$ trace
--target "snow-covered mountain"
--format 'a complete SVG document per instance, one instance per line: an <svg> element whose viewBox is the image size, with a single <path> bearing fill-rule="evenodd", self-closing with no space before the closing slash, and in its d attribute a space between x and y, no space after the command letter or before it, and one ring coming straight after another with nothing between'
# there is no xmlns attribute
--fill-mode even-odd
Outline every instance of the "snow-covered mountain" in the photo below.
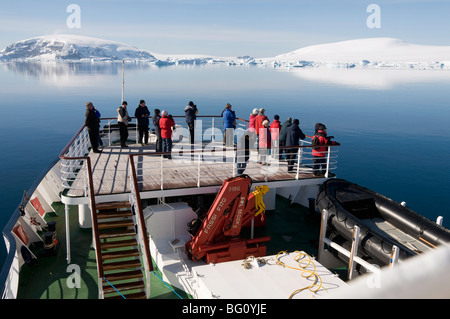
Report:
<svg viewBox="0 0 450 319"><path fill-rule="evenodd" d="M283 66L320 66L324 65L338 67L413 67L417 66L425 68L435 68L450 67L450 46L429 46L413 44L394 38L370 38L364 39L353 40L310 46L270 58L260 60L261 63L271 63Z"/></svg>
<svg viewBox="0 0 450 319"><path fill-rule="evenodd" d="M206 64L223 63L231 65L255 65L279 67L315 67L342 68L377 68L384 67L434 69L450 68L450 46L429 46L413 44L395 38L374 38L353 40L310 46L270 58L234 57L219 57L200 55L172 55L151 53L122 43L82 36L57 34L38 37L13 43L0 53L0 61L120 61L124 59L128 61L144 61L159 66L187 64Z"/></svg>
<svg viewBox="0 0 450 319"><path fill-rule="evenodd" d="M32 38L14 43L6 47L0 54L0 59L4 61L25 61L23 60L32 61L81 61L86 60L93 61L110 61L135 60L156 61L155 57L147 51L142 50L122 43L82 36L57 34L59 35L50 35Z"/></svg>

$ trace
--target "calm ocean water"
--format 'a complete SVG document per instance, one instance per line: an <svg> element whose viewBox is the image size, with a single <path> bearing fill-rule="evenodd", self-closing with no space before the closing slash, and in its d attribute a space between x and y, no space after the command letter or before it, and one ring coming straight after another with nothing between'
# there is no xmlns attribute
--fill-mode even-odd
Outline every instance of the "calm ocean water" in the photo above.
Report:
<svg viewBox="0 0 450 319"><path fill-rule="evenodd" d="M327 124L328 132L340 143L337 176L374 190L398 201L405 201L410 208L432 220L444 216L444 226L450 227L450 208L444 202L450 193L450 92L450 71L414 70L387 70L280 69L215 65L211 66L186 66L157 68L127 65L125 76L125 97L133 113L140 99L145 99L152 113L154 108L165 109L175 115L183 115L183 107L192 99L199 107L199 115L219 115L226 103L231 103L239 118L247 118L254 107L264 107L270 119L277 113L283 122L287 117L298 118L304 133L312 135L315 122ZM0 190L2 201L0 213L0 226L2 230L19 203L24 190L28 189L39 173L49 165L84 122L85 102L92 101L104 117L114 117L121 98L122 81L121 64L85 64L20 63L16 64L0 64L1 96L0 108L3 120L0 126L1 145ZM5 250L3 242L0 249L0 259L3 263Z"/></svg>

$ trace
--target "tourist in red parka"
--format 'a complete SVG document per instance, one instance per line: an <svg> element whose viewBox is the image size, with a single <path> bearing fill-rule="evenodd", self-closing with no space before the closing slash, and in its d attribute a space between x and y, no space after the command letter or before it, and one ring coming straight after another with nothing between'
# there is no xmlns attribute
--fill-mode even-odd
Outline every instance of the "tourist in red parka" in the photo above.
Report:
<svg viewBox="0 0 450 319"><path fill-rule="evenodd" d="M316 125L317 131L312 140L312 145L315 146L312 150L313 160L313 166L314 176L322 176L326 174L327 168L327 160L328 146L320 146L323 145L339 145L339 143L329 140L334 137L327 137L326 125L318 123L320 125Z"/></svg>
<svg viewBox="0 0 450 319"><path fill-rule="evenodd" d="M164 110L161 112L161 116L162 115L159 121L159 125L161 130L162 146L162 151L170 153L172 149L172 129L175 125L175 123L171 115L168 115L168 111ZM164 158L168 158L171 159L171 154L166 154L168 155L164 155Z"/></svg>
<svg viewBox="0 0 450 319"><path fill-rule="evenodd" d="M255 130L258 137L260 133L260 129L264 128L262 123L266 120L269 121L268 117L265 114L265 110L262 108L260 108L259 113L256 117L255 120Z"/></svg>
<svg viewBox="0 0 450 319"><path fill-rule="evenodd" d="M263 165L267 165L267 158L270 153L271 145L271 136L269 126L269 122L270 121L266 120L262 123L263 127L260 129L259 140L259 151L260 159L259 163Z"/></svg>
<svg viewBox="0 0 450 319"><path fill-rule="evenodd" d="M274 121L270 124L270 128L271 136L273 142L278 141L281 128L281 124L279 120L279 115L275 115L274 117ZM278 147L278 144L277 145Z"/></svg>
<svg viewBox="0 0 450 319"><path fill-rule="evenodd" d="M249 121L249 131L253 133L255 132L255 126L256 118L259 112L260 111L256 108L254 108L252 112L252 114L250 114Z"/></svg>

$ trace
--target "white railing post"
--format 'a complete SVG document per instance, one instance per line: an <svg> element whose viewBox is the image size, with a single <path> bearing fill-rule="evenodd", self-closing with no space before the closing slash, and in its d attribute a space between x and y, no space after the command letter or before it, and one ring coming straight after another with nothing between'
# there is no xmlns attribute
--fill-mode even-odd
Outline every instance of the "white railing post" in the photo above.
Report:
<svg viewBox="0 0 450 319"><path fill-rule="evenodd" d="M322 210L321 219L321 225L319 238L318 257L318 261L320 262L322 256L323 256L325 241L324 241L326 234L327 225L328 217L328 210L324 209Z"/></svg>
<svg viewBox="0 0 450 319"><path fill-rule="evenodd" d="M439 216L436 221L436 225L437 224L441 226L443 225L443 216Z"/></svg>
<svg viewBox="0 0 450 319"><path fill-rule="evenodd" d="M197 171L198 169L197 178L197 187L200 187L201 168L201 157L202 153L200 151L198 154L198 158Z"/></svg>
<svg viewBox="0 0 450 319"><path fill-rule="evenodd" d="M327 161L326 170L325 177L328 178L329 176L329 169L330 161L331 151L331 147L328 147L327 157Z"/></svg>
<svg viewBox="0 0 450 319"><path fill-rule="evenodd" d="M111 121L112 123L111 119L108 123L108 130L109 142L109 146L113 145L112 144L111 137Z"/></svg>
<svg viewBox="0 0 450 319"><path fill-rule="evenodd" d="M233 152L234 153L233 158L233 163L232 176L235 177L237 176L237 168L238 164L237 153L238 153L237 149L234 149Z"/></svg>
<svg viewBox="0 0 450 319"><path fill-rule="evenodd" d="M70 235L69 210L69 205L67 204L65 204L65 215L66 223L65 221L66 231L66 250L67 250L66 255L67 265L71 264L71 260L70 239Z"/></svg>
<svg viewBox="0 0 450 319"><path fill-rule="evenodd" d="M138 142L138 130L137 117L136 119L135 134L136 134L135 137L136 144L138 144L139 140Z"/></svg>
<svg viewBox="0 0 450 319"><path fill-rule="evenodd" d="M215 123L215 119L216 118L212 117L212 126L211 141L214 142L215 142L215 136L214 131Z"/></svg>
<svg viewBox="0 0 450 319"><path fill-rule="evenodd" d="M160 165L161 163L160 167L161 185L161 190L163 190L164 189L163 184L163 163L164 155L160 155L160 160L161 158Z"/></svg>
<svg viewBox="0 0 450 319"><path fill-rule="evenodd" d="M353 277L353 273L355 268L355 264L354 257L357 256L358 248L359 244L359 240L360 228L356 225L355 225L353 230L352 243L349 260L348 271L348 280L351 280Z"/></svg>

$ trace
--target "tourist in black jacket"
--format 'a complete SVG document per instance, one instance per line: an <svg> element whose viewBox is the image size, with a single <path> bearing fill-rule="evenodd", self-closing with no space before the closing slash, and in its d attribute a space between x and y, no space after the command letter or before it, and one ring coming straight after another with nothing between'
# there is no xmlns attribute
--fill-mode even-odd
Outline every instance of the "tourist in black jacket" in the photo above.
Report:
<svg viewBox="0 0 450 319"><path fill-rule="evenodd" d="M156 141L156 152L162 152L162 145L161 130L159 125L159 121L161 117L159 109L154 109L154 115L152 119L153 124L155 129Z"/></svg>
<svg viewBox="0 0 450 319"><path fill-rule="evenodd" d="M298 119L294 119L292 125L286 128L286 146L299 146L299 140L301 139L305 139L305 135L302 131L299 126L299 121ZM298 152L298 148L294 148L290 149L286 149L288 164L288 172L290 172L294 170L294 164L296 156Z"/></svg>
<svg viewBox="0 0 450 319"><path fill-rule="evenodd" d="M85 123L86 128L87 126L90 141L94 153L98 153L102 152L98 149L99 139L99 130L100 124L99 126L100 120L95 111L95 109L92 102L87 102L86 104Z"/></svg>
<svg viewBox="0 0 450 319"><path fill-rule="evenodd" d="M185 112L186 123L187 123L189 129L190 139L190 143L194 145L194 124L196 119L196 115L198 111L196 105L192 102L194 101L190 101L184 110Z"/></svg>
<svg viewBox="0 0 450 319"><path fill-rule="evenodd" d="M139 143L147 145L148 144L149 132L149 120L150 112L148 109L144 100L140 100L140 105L136 108L135 112L135 116L137 120L138 127L139 133Z"/></svg>

